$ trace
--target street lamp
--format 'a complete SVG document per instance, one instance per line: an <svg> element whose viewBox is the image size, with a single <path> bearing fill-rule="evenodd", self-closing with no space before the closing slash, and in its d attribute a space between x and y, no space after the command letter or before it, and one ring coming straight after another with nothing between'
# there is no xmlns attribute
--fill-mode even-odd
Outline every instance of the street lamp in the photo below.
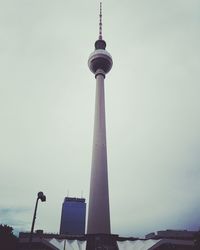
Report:
<svg viewBox="0 0 200 250"><path fill-rule="evenodd" d="M36 216L37 208L39 199L40 200L42 201L40 202L45 202L46 200L46 196L42 193L44 192L38 192L37 196L37 200L36 201L34 213L33 218L32 224L31 231L29 239L29 247L31 248L32 239L34 228Z"/></svg>

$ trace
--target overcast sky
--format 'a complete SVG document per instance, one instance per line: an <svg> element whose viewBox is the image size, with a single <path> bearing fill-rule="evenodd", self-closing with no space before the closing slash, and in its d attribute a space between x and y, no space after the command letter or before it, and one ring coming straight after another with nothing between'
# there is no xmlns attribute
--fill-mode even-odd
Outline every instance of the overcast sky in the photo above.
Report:
<svg viewBox="0 0 200 250"><path fill-rule="evenodd" d="M107 75L105 84L109 181L112 233L128 236L143 236L149 232L168 229L180 229L197 230L200 226L200 102L199 94L200 90L200 36L199 32L200 22L200 0L125 0L121 1L111 0L103 0L103 36L107 43L107 49L112 55L114 64L111 72ZM39 204L35 229L43 229L47 232L59 232L61 207L65 196L85 197L88 203L92 147L95 89L95 80L87 65L88 56L94 49L94 43L98 36L98 23L99 1L89 0L81 1L63 0L0 0L0 158L0 222L13 226L16 231L30 230L37 191L43 191L47 197L47 202Z"/></svg>

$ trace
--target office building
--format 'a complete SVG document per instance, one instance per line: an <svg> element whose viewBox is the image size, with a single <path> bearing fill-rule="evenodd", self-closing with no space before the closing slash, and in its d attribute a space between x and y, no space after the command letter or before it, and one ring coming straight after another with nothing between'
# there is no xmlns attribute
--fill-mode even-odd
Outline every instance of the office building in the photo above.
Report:
<svg viewBox="0 0 200 250"><path fill-rule="evenodd" d="M75 235L83 235L85 232L85 222L86 210L86 206L85 199L81 198L78 198L66 197L64 200L62 207L61 219L60 228L60 234Z"/></svg>

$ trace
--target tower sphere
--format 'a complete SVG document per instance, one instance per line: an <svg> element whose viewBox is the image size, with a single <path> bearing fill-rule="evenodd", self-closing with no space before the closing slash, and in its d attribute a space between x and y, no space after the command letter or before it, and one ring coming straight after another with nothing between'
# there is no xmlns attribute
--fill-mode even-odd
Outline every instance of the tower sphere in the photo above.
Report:
<svg viewBox="0 0 200 250"><path fill-rule="evenodd" d="M106 74L111 70L113 63L111 55L104 49L96 49L95 51L90 54L88 61L88 65L91 71L95 74L97 71L98 70L103 70L105 73Z"/></svg>

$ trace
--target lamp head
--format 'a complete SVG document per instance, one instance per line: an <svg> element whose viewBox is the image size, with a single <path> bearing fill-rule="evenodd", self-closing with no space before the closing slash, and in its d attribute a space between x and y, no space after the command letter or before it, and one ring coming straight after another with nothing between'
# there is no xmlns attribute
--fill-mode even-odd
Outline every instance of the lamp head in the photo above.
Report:
<svg viewBox="0 0 200 250"><path fill-rule="evenodd" d="M38 192L38 199L39 199L43 202L47 201L46 200L46 197L43 192Z"/></svg>

